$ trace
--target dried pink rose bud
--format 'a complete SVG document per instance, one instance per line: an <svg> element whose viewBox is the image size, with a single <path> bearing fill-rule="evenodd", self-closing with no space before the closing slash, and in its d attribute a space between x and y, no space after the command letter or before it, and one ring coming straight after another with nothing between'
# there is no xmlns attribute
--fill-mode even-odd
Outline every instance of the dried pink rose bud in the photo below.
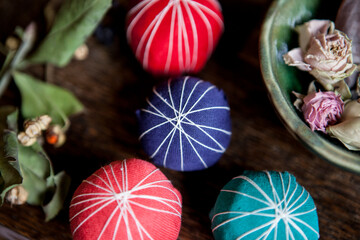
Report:
<svg viewBox="0 0 360 240"><path fill-rule="evenodd" d="M326 128L328 125L332 125L336 123L340 118L342 113L344 109L344 103L342 100L340 95L336 95L332 90L327 92L315 92L311 93L305 97L304 97L303 101L302 110L304 117L306 121L310 126L312 131L317 130L321 131L326 133Z"/></svg>

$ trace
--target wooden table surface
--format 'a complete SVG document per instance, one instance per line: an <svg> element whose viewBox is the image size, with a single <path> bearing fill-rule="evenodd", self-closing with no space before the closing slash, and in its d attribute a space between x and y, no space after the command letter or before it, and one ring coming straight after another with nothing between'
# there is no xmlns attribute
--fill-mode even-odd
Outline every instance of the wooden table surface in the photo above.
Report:
<svg viewBox="0 0 360 240"><path fill-rule="evenodd" d="M204 171L190 172L179 172L161 169L183 195L183 217L179 240L202 240L213 239L208 215L221 188L230 180L246 169L287 171L296 176L298 182L310 192L317 206L321 239L360 240L360 175L343 170L318 157L308 150L287 131L277 116L269 99L263 82L259 65L258 42L261 24L271 0L221 0L225 22L225 31L218 46L205 67L197 76L222 88L227 95L231 109L232 125L232 133L231 142L226 152L216 165ZM0 209L0 239L71 239L68 218L69 202L72 194L81 181L100 167L112 161L133 157L148 159L138 142L136 118L134 112L144 104L145 98L151 91L152 86L163 79L156 79L145 73L135 59L126 42L124 27L125 9L120 6L112 16L117 22L115 38L111 44L102 44L93 36L87 42L91 55L84 61L72 61L66 68L53 68L53 77L50 81L71 90L82 102L86 108L85 113L71 118L71 126L66 144L58 149L47 149L57 171L64 170L72 177L72 183L69 196L61 213L54 219L46 223L41 208L28 205L11 206L6 202ZM10 103L18 105L19 101L17 90L12 84L0 104ZM44 69L34 69L33 73L41 78Z"/></svg>

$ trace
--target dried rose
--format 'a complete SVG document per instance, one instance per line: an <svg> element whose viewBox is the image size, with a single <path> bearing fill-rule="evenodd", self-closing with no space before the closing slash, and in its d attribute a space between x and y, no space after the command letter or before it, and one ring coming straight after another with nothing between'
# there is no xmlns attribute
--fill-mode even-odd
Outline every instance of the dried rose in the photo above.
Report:
<svg viewBox="0 0 360 240"><path fill-rule="evenodd" d="M334 29L334 23L327 20L312 20L296 28L299 34L299 39L300 47L292 50L283 56L285 63L291 66L295 66L304 71L309 71L326 90L331 91L338 86L335 85L340 81L349 76L355 71L356 66L353 62L352 51L352 44L350 39L342 32ZM341 87L346 87L345 85L341 85ZM341 92L345 92L342 89ZM346 92L350 92L347 89Z"/></svg>
<svg viewBox="0 0 360 240"><path fill-rule="evenodd" d="M340 118L344 108L344 103L341 99L341 95L336 95L332 90L327 92L315 92L311 93L303 98L302 112L307 123L309 124L312 131L317 130L322 131L326 134L326 128L328 125L335 124Z"/></svg>
<svg viewBox="0 0 360 240"><path fill-rule="evenodd" d="M358 100L354 100L346 102L343 113L341 116L340 123L332 126L328 126L326 129L328 134L332 137L336 138L342 142L348 149L353 150L360 151L360 104Z"/></svg>

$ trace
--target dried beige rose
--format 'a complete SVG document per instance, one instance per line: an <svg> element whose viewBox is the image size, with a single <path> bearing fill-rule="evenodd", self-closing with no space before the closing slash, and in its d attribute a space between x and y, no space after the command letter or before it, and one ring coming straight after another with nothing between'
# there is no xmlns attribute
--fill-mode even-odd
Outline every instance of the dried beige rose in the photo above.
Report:
<svg viewBox="0 0 360 240"><path fill-rule="evenodd" d="M335 29L333 22L326 20L312 20L296 28L299 34L299 41L300 47L292 50L283 56L285 63L291 66L295 66L301 70L306 71L313 75L320 84L328 91L338 90L342 94L345 99L350 98L350 92L346 84L342 84L344 79L352 74L356 70L357 66L353 63L352 50L352 42L344 33Z"/></svg>

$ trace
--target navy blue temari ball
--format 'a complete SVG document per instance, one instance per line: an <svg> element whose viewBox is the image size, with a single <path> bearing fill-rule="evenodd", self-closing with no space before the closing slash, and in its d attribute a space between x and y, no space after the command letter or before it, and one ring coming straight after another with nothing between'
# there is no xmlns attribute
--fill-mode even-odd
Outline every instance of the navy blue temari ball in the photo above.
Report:
<svg viewBox="0 0 360 240"><path fill-rule="evenodd" d="M140 134L139 138L145 151L150 157L156 165L179 171L189 171L200 170L211 166L217 162L226 149L230 141L231 133L231 128L230 109L223 91L219 89L210 83L190 76L171 79L154 88L152 96L147 101L147 106L137 112L139 122Z"/></svg>

